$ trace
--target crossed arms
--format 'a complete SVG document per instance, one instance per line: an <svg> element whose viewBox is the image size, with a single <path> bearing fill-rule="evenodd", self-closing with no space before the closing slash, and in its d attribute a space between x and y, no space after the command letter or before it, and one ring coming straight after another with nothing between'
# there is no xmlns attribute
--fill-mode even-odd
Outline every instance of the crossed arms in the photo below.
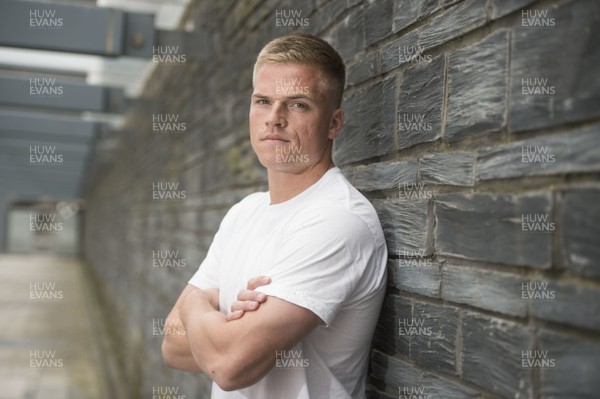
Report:
<svg viewBox="0 0 600 399"><path fill-rule="evenodd" d="M162 348L163 359L168 366L187 371L206 374L225 391L237 390L254 384L267 374L274 365L277 351L291 349L323 321L311 311L276 297L268 297L253 290L258 286L268 284L263 276L249 281L247 289L240 292L230 314L225 315L219 311L218 289L203 290L191 285L184 289L167 319L166 324L177 328L168 329L163 341Z"/></svg>

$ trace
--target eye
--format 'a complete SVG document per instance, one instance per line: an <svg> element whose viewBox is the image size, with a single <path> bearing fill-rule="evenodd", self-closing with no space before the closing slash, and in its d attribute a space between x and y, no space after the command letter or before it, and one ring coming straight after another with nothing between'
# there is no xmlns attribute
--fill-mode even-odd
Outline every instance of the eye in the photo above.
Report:
<svg viewBox="0 0 600 399"><path fill-rule="evenodd" d="M267 99L258 99L254 102L257 104L264 105L269 103Z"/></svg>
<svg viewBox="0 0 600 399"><path fill-rule="evenodd" d="M308 105L304 103L298 102L294 103L293 102L292 106L299 109L308 109Z"/></svg>

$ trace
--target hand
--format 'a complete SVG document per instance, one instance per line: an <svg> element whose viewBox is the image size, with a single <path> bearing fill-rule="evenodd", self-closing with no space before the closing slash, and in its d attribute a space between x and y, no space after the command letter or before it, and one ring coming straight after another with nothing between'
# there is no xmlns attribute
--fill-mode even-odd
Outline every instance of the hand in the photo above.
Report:
<svg viewBox="0 0 600 399"><path fill-rule="evenodd" d="M241 318L246 311L253 311L258 309L260 305L266 301L267 297L264 293L253 291L258 287L270 284L271 280L270 277L264 276L259 276L250 279L247 284L247 288L245 290L241 290L238 294L237 299L231 306L231 312L226 317L226 321L232 321Z"/></svg>

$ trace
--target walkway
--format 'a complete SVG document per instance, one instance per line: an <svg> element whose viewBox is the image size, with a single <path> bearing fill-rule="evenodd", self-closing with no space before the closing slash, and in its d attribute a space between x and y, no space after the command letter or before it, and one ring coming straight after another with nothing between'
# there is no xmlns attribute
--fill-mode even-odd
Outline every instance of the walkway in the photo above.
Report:
<svg viewBox="0 0 600 399"><path fill-rule="evenodd" d="M102 356L103 338L99 332L102 328L99 309L79 261L73 259L38 255L0 255L0 380L0 399L102 399L116 397L107 381L107 360Z"/></svg>

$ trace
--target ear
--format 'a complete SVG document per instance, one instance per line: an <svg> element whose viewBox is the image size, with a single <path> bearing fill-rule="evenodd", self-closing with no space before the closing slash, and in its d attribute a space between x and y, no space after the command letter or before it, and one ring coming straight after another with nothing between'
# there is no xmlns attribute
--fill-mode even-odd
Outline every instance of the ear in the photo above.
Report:
<svg viewBox="0 0 600 399"><path fill-rule="evenodd" d="M328 139L332 140L336 138L340 133L342 129L344 122L344 112L342 108L337 108L334 112L331 118L329 127L328 132Z"/></svg>

